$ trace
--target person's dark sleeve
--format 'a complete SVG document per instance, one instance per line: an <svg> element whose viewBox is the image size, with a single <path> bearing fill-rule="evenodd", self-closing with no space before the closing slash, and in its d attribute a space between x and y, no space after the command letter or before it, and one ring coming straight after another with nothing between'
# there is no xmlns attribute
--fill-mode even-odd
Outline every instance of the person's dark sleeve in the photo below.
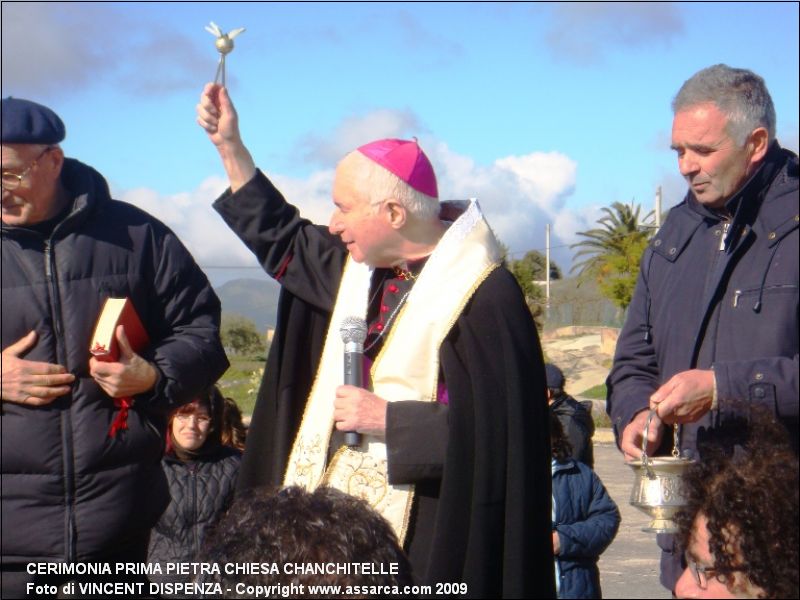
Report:
<svg viewBox="0 0 800 600"><path fill-rule="evenodd" d="M428 479L441 479L446 454L448 438L448 406L437 402L399 401L389 403L387 409L386 443L387 447L389 483L395 485L412 483Z"/></svg>
<svg viewBox="0 0 800 600"><path fill-rule="evenodd" d="M617 533L621 518L617 505L608 493L599 477L587 467L583 467L581 477L591 476L591 486L586 489L592 493L585 519L571 524L558 524L556 528L559 534L560 548L559 557L567 559L598 557L610 545Z"/></svg>
<svg viewBox="0 0 800 600"><path fill-rule="evenodd" d="M216 200L213 206L229 226L254 254L266 272L294 295L314 306L329 311L333 309L347 254L346 249L338 238L330 234L325 227L315 225L308 220L300 216L297 208L288 203L261 171L257 170L253 178L233 194L229 189Z"/></svg>
<svg viewBox="0 0 800 600"><path fill-rule="evenodd" d="M141 355L153 362L158 370L158 378L154 389L136 397L138 402L158 411L169 410L188 401L216 382L229 366L220 338L221 305L207 278L184 246L172 232L168 232L156 239L157 249L154 281L151 301L157 308L157 341Z"/></svg>
<svg viewBox="0 0 800 600"><path fill-rule="evenodd" d="M611 419L618 446L623 429L632 421L636 414L649 408L649 398L658 387L659 372L654 347L650 340L648 324L646 317L648 300L646 291L647 285L644 268L652 251L649 247L642 258L640 272L631 303L628 308L628 314L618 340L612 369L607 379L607 404L606 409Z"/></svg>

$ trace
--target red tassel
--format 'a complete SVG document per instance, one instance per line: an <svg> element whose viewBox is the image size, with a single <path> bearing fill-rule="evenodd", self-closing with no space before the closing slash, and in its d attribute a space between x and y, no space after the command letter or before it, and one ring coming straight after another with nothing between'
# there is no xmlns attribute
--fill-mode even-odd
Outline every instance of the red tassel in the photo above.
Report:
<svg viewBox="0 0 800 600"><path fill-rule="evenodd" d="M127 421L129 408L133 405L133 398L125 397L123 398L114 398L114 406L119 409L119 411L111 425L108 435L110 438L114 438L118 430L124 430L128 429Z"/></svg>

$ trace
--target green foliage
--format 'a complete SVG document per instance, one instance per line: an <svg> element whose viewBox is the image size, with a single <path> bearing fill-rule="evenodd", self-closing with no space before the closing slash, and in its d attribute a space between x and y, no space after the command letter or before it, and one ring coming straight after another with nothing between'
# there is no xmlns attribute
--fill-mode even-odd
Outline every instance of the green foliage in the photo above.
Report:
<svg viewBox="0 0 800 600"><path fill-rule="evenodd" d="M225 314L222 315L221 334L222 341L224 346L229 353L238 354L254 353L263 350L266 343L264 338L259 334L254 323L248 318L233 314Z"/></svg>
<svg viewBox="0 0 800 600"><path fill-rule="evenodd" d="M649 242L648 236L633 234L622 240L620 246L621 254L610 254L605 257L600 267L602 277L598 278L599 290L616 305L625 311L631 301L638 275L641 257Z"/></svg>
<svg viewBox="0 0 800 600"><path fill-rule="evenodd" d="M605 400L607 396L607 389L605 383L602 383L577 394L580 398L591 399L596 399Z"/></svg>
<svg viewBox="0 0 800 600"><path fill-rule="evenodd" d="M543 281L546 279L546 255L536 250L530 250L522 258L513 262L525 264L524 268L530 272L534 280ZM550 266L550 280L562 279L562 274L560 268L551 259Z"/></svg>
<svg viewBox="0 0 800 600"><path fill-rule="evenodd" d="M618 202L614 202L611 207L604 207L601 211L605 214L597 222L601 227L576 234L585 239L570 246L579 249L574 258L577 262L573 265L571 272L577 271L579 276L588 275L597 275L599 267L603 264L603 257L609 254L621 253L624 240L631 235L644 235L649 237L652 230L650 224L653 215L652 211L642 219L640 219L641 206L632 204L628 205ZM579 261L580 257L586 257Z"/></svg>
<svg viewBox="0 0 800 600"><path fill-rule="evenodd" d="M523 292L526 303L534 319L538 330L541 332L543 326L544 310L546 302L545 292L540 285L534 283L535 279L532 266L529 261L513 260L508 262L508 268L515 277Z"/></svg>
<svg viewBox="0 0 800 600"><path fill-rule="evenodd" d="M223 395L228 396L234 399L244 415L252 415L258 388L264 369L265 356L255 355L247 355L245 356L229 356L231 365L218 383Z"/></svg>
<svg viewBox="0 0 800 600"><path fill-rule="evenodd" d="M545 280L546 256L539 251L533 250L526 253L521 259L515 260L509 258L508 246L499 241L503 263L515 277L523 292L526 303L534 319L538 330L542 332L546 300L545 290L538 284L533 282ZM552 260L550 264L551 279L561 279L561 270Z"/></svg>
<svg viewBox="0 0 800 600"><path fill-rule="evenodd" d="M497 239L499 248L501 252L501 263L507 266L509 253L509 249L507 245L506 245L501 241Z"/></svg>
<svg viewBox="0 0 800 600"><path fill-rule="evenodd" d="M607 389L604 382L575 395L582 400L586 399L599 400L605 401L607 396ZM600 409L596 404L591 412L592 419L596 428L612 428L612 423L610 418L604 409Z"/></svg>
<svg viewBox="0 0 800 600"><path fill-rule="evenodd" d="M577 234L585 239L571 246L580 250L574 255L576 261L571 271L578 271L579 277L594 277L598 283L600 291L618 307L625 311L630 302L637 278L640 259L653 233L651 223L653 212L640 219L641 205L626 205L616 201L611 207L602 208L604 215L597 222L601 227Z"/></svg>
<svg viewBox="0 0 800 600"><path fill-rule="evenodd" d="M613 424L608 414L604 411L596 411L596 410L592 412L592 418L594 422L596 428L611 428Z"/></svg>

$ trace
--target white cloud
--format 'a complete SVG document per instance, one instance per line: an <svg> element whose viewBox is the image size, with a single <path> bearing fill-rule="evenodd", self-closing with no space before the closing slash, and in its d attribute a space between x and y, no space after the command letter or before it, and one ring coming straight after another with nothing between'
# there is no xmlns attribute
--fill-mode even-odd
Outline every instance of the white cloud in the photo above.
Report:
<svg viewBox="0 0 800 600"><path fill-rule="evenodd" d="M502 242L508 246L513 257L518 257L532 249L545 250L545 223L552 223L551 243L554 248L553 257L563 270L569 270L572 252L566 246L575 240L574 232L590 227L596 215L590 211L578 216L568 208L568 200L574 188L577 164L564 154L535 152L526 155L504 157L487 166L477 165L471 158L452 151L443 143L432 140L420 140L437 169L441 199L458 199L477 197L490 224ZM251 254L211 207L212 201L227 187L227 182L218 176L203 181L195 190L172 195L162 195L151 189L141 188L117 192L117 197L140 207L162 220L176 232L201 265L253 266L257 263ZM327 225L332 209L331 193L334 169L320 169L304 179L293 178L270 172L270 177L286 198L298 207L301 214L316 223Z"/></svg>
<svg viewBox="0 0 800 600"><path fill-rule="evenodd" d="M581 231L585 231L596 227L598 219L603 216L602 207L598 205L585 207L581 213L568 210L563 210L556 214L552 226L554 230L558 232L558 240L563 244L572 244L581 240L577 233Z"/></svg>
<svg viewBox="0 0 800 600"><path fill-rule="evenodd" d="M387 138L406 138L410 136L418 136L423 130L418 118L411 110L378 109L361 116L347 117L333 131L318 135L307 135L294 151L304 160L325 166L333 166L345 155L356 148L373 140Z"/></svg>
<svg viewBox="0 0 800 600"><path fill-rule="evenodd" d="M560 215L569 212L567 205L575 186L577 164L567 156L556 152L534 152L520 156L509 156L497 159L489 166L478 165L470 158L453 152L443 143L423 143L423 147L430 148L430 157L437 169L441 199L477 197L490 224L500 240L508 246L512 258L517 258L532 249L545 251L545 225L551 223L551 245L554 249L553 257L563 269L569 269L572 253L566 246L571 240L572 231L563 231L557 225Z"/></svg>
<svg viewBox="0 0 800 600"><path fill-rule="evenodd" d="M544 210L551 211L559 205L563 205L563 200L574 188L577 164L565 155L558 152L536 152L523 156L512 156L497 160L495 164L500 168L510 171L516 176L520 186L532 202Z"/></svg>
<svg viewBox="0 0 800 600"><path fill-rule="evenodd" d="M225 224L221 218L211 206L213 202L227 187L227 181L215 176L204 180L195 190L172 195L162 195L152 189L140 188L114 193L120 200L136 205L162 221L170 227L187 247L198 263L204 266L252 266L256 264L255 258L239 239Z"/></svg>
<svg viewBox="0 0 800 600"><path fill-rule="evenodd" d="M40 93L69 82L77 88L86 83L91 73L101 74L105 69L102 60L102 51L108 41L101 30L97 36L81 34L81 29L65 27L62 18L67 16L56 6L40 3L4 3L2 29L2 85L4 90Z"/></svg>
<svg viewBox="0 0 800 600"><path fill-rule="evenodd" d="M3 2L2 39L2 85L4 93L20 96L53 96L85 90L87 86L103 81L134 93L162 93L185 89L195 89L197 81L204 81L208 76L208 61L198 42L170 29L164 24L130 16L130 12L124 14L112 5L83 3L77 6L66 3Z"/></svg>
<svg viewBox="0 0 800 600"><path fill-rule="evenodd" d="M403 47L421 49L420 55L425 58L415 58L417 68L428 69L432 66L446 67L453 64L463 56L464 48L462 44L449 39L443 35L441 31L437 31L430 28L422 21L407 11L402 10L392 19L402 34Z"/></svg>
<svg viewBox="0 0 800 600"><path fill-rule="evenodd" d="M600 63L608 49L615 47L639 48L661 42L668 43L683 31L683 17L674 3L638 2L571 2L555 4L553 11L553 21L545 39L555 58L575 63L588 65Z"/></svg>
<svg viewBox="0 0 800 600"><path fill-rule="evenodd" d="M662 193L662 216L670 208L681 202L686 194L688 187L686 180L681 176L676 167L670 170L666 169L661 170L657 185L661 187Z"/></svg>
<svg viewBox="0 0 800 600"><path fill-rule="evenodd" d="M212 203L228 186L228 181L215 175L206 179L194 190L170 195L163 195L152 189L142 188L119 190L112 186L113 195L148 212L169 226L187 247L201 266L251 267L257 264L254 257L241 241L227 226L219 215L212 207ZM330 195L334 170L314 172L308 179L302 180L283 176L278 174L269 176L287 199L298 207L302 215L316 223L327 224L332 206Z"/></svg>
<svg viewBox="0 0 800 600"><path fill-rule="evenodd" d="M315 223L324 225L328 224L333 208L331 193L334 176L334 169L313 172L307 179L296 179L278 175L272 177L276 186L288 201L298 207L301 215Z"/></svg>

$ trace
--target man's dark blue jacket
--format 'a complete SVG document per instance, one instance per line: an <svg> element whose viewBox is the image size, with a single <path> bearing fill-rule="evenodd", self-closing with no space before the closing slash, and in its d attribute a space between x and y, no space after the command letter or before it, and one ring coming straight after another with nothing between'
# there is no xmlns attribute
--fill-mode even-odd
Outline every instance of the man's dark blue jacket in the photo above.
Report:
<svg viewBox="0 0 800 600"><path fill-rule="evenodd" d="M696 422L682 426L680 446L693 452L726 413L747 413L749 406L763 406L784 423L797 449L798 431L798 274L799 240L798 157L773 142L760 168L726 204L730 220L700 204L691 192L673 209L643 255L639 279L617 345L613 368L608 378L608 409L617 438L637 413L648 408L650 394L676 374L691 369L714 369L720 406ZM663 435L662 454L672 443L672 435Z"/></svg>
<svg viewBox="0 0 800 600"><path fill-rule="evenodd" d="M715 370L721 412L733 408L736 400L766 406L786 424L793 438L797 440L798 385L798 158L774 143L760 169L727 204L734 217L723 242L724 219L697 202L691 192L670 214L643 256L639 280L618 342L613 368L608 380L608 408L617 437L638 412L648 407L650 394L677 373L694 368ZM708 414L701 422L683 427L682 448L694 448L699 429L711 427L714 415Z"/></svg>

